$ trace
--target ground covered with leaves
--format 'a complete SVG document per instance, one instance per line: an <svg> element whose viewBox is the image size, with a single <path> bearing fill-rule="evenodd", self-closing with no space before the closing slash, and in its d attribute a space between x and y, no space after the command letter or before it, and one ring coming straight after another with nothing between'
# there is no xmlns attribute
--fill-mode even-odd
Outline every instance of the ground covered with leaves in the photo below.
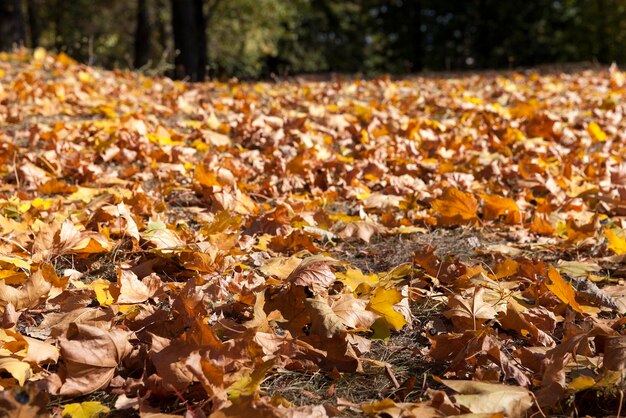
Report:
<svg viewBox="0 0 626 418"><path fill-rule="evenodd" d="M620 415L626 360L626 268L626 161L625 79L617 67L548 73L523 72L391 79L188 84L126 72L108 72L76 63L68 57L37 50L0 55L0 386L0 411L9 416L65 416L310 417L375 415L389 417L489 416Z"/></svg>

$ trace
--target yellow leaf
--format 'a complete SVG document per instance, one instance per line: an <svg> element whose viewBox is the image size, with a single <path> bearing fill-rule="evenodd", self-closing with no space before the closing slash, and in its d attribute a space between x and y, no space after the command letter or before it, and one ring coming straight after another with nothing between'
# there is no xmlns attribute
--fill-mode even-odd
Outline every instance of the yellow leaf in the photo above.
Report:
<svg viewBox="0 0 626 418"><path fill-rule="evenodd" d="M19 268L21 268L27 271L30 271L30 264L25 260L19 257L9 256L0 254L0 263L6 263L11 264Z"/></svg>
<svg viewBox="0 0 626 418"><path fill-rule="evenodd" d="M565 281L554 267L555 266L550 265L548 276L550 280L550 283L546 283L546 287L563 302L569 305L578 312L583 313L583 309L577 302L575 298L575 292L571 284Z"/></svg>
<svg viewBox="0 0 626 418"><path fill-rule="evenodd" d="M245 375L228 387L227 391L228 397L231 401L237 399L241 396L253 396L259 389L261 384L265 377L265 374L274 366L275 360L268 360L259 367L250 373Z"/></svg>
<svg viewBox="0 0 626 418"><path fill-rule="evenodd" d="M599 125L594 122L591 122L588 126L587 130L590 135L594 140L598 142L602 142L606 141L607 136L605 132L601 129Z"/></svg>
<svg viewBox="0 0 626 418"><path fill-rule="evenodd" d="M14 285L20 285L26 282L28 276L24 272L12 270L0 270L0 280L4 280L5 284Z"/></svg>
<svg viewBox="0 0 626 418"><path fill-rule="evenodd" d="M93 77L88 73L84 71L79 71L78 76L79 81L80 81L83 83L90 83L94 81Z"/></svg>
<svg viewBox="0 0 626 418"><path fill-rule="evenodd" d="M368 305L368 309L382 316L393 329L398 330L402 329L407 323L403 315L393 309L395 304L399 303L403 298L402 294L397 289L386 289L378 286L374 292L373 296L372 296Z"/></svg>
<svg viewBox="0 0 626 418"><path fill-rule="evenodd" d="M19 382L20 386L23 386L26 380L31 377L31 366L27 363L14 358L8 357L0 358L0 370L3 370L7 372Z"/></svg>
<svg viewBox="0 0 626 418"><path fill-rule="evenodd" d="M359 221L362 219L358 216L351 216L344 213L330 213L328 217L329 219L334 221L351 222Z"/></svg>
<svg viewBox="0 0 626 418"><path fill-rule="evenodd" d="M298 266L302 260L297 257L294 256L290 257L276 257L270 260L258 269L263 273L268 276L276 276L278 279L283 280L287 278Z"/></svg>
<svg viewBox="0 0 626 418"><path fill-rule="evenodd" d="M173 141L169 135L162 134L160 135L158 134L148 133L147 136L148 138L151 142L160 146L170 146L179 145L182 143L179 141Z"/></svg>
<svg viewBox="0 0 626 418"><path fill-rule="evenodd" d="M608 248L616 254L620 255L626 253L626 241L622 230L622 234L618 234L615 230L611 229L607 229L609 230L605 230L604 236L608 239Z"/></svg>
<svg viewBox="0 0 626 418"><path fill-rule="evenodd" d="M592 377L583 375L575 378L568 386L569 389L576 391L581 391L587 389L595 385L595 381Z"/></svg>
<svg viewBox="0 0 626 418"><path fill-rule="evenodd" d="M71 194L67 199L70 201L75 201L79 200L85 203L89 203L93 198L99 194L103 193L103 189L83 187L79 187L77 191Z"/></svg>
<svg viewBox="0 0 626 418"><path fill-rule="evenodd" d="M34 207L37 209L42 210L46 210L50 208L55 201L55 199L45 198L47 199L45 199L38 197L31 202L32 207Z"/></svg>
<svg viewBox="0 0 626 418"><path fill-rule="evenodd" d="M111 409L103 405L99 402L93 401L78 403L67 404L64 408L62 414L63 417L80 418L96 418L111 411L109 410Z"/></svg>
<svg viewBox="0 0 626 418"><path fill-rule="evenodd" d="M73 252L80 253L99 253L106 252L112 249L113 246L111 242L107 240L104 236L98 234L90 237L85 237L75 245L72 249Z"/></svg>
<svg viewBox="0 0 626 418"><path fill-rule="evenodd" d="M371 287L378 283L379 280L377 274L364 274L361 270L348 268L345 273L339 272L336 273L336 278L345 284L343 285L349 286L354 292L362 284L364 284Z"/></svg>
<svg viewBox="0 0 626 418"><path fill-rule="evenodd" d="M94 291L99 304L104 307L111 305L115 300L111 292L111 288L112 284L110 281L103 279L98 279L90 283L88 287Z"/></svg>

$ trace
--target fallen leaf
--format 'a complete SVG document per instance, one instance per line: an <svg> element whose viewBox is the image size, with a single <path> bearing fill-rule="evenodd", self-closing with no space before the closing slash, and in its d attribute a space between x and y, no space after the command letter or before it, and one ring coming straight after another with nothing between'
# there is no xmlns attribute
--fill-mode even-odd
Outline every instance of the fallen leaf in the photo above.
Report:
<svg viewBox="0 0 626 418"><path fill-rule="evenodd" d="M525 416L526 411L532 406L533 400L530 392L523 387L464 380L441 380L442 383L460 393L451 397L456 403L468 409L473 413L477 414L484 413L488 414L503 413L508 417L514 418Z"/></svg>
<svg viewBox="0 0 626 418"><path fill-rule="evenodd" d="M110 408L107 407L96 401L88 401L80 403L73 403L65 405L62 414L65 418L67 416L71 418L96 418L104 415L110 412Z"/></svg>
<svg viewBox="0 0 626 418"><path fill-rule="evenodd" d="M451 225L466 224L474 222L477 218L478 203L473 194L460 191L457 188L451 187L445 190L440 198L433 201L432 204L433 209L439 220L438 222L443 225Z"/></svg>
<svg viewBox="0 0 626 418"><path fill-rule="evenodd" d="M452 320L459 329L476 329L484 324L484 322L495 318L496 312L494 308L483 300L484 288L474 289L463 296L457 294L449 301L448 310L444 312L444 315Z"/></svg>
<svg viewBox="0 0 626 418"><path fill-rule="evenodd" d="M132 348L128 340L128 332L117 330L106 331L89 325L71 323L64 336L59 338L60 353L64 360L64 370L62 374L62 385L58 392L63 395L78 395L87 394L106 387L114 376L116 370L122 359L129 355Z"/></svg>
<svg viewBox="0 0 626 418"><path fill-rule="evenodd" d="M396 289L386 289L383 287L377 287L371 297L367 307L368 309L384 318L388 325L395 330L401 330L407 323L403 315L394 309L394 305L402 301L404 296Z"/></svg>
<svg viewBox="0 0 626 418"><path fill-rule="evenodd" d="M575 299L575 292L570 283L566 282L554 267L550 264L548 274L549 282L546 283L546 287L563 302L569 305L576 311L580 313L584 312L582 308Z"/></svg>

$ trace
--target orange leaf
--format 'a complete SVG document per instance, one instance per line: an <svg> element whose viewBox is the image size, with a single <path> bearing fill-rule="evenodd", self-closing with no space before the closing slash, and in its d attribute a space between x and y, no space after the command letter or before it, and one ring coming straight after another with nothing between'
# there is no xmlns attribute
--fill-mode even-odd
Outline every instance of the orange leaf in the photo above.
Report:
<svg viewBox="0 0 626 418"><path fill-rule="evenodd" d="M432 207L438 216L438 224L445 225L466 224L471 223L477 219L477 214L478 204L476 199L472 193L465 193L453 187L446 189L440 199L437 199L432 202Z"/></svg>
<svg viewBox="0 0 626 418"><path fill-rule="evenodd" d="M531 232L541 235L550 236L554 233L554 228L550 222L544 217L536 213L529 228Z"/></svg>
<svg viewBox="0 0 626 418"><path fill-rule="evenodd" d="M485 219L489 220L502 218L508 224L519 224L522 218L520 211L515 201L512 199L495 195L486 195L484 194L480 196L485 202L484 213Z"/></svg>
<svg viewBox="0 0 626 418"><path fill-rule="evenodd" d="M577 302L575 298L575 292L571 284L565 281L557 270L551 264L548 273L548 278L550 279L550 283L546 283L547 288L563 302L569 305L578 312L583 313L583 309Z"/></svg>

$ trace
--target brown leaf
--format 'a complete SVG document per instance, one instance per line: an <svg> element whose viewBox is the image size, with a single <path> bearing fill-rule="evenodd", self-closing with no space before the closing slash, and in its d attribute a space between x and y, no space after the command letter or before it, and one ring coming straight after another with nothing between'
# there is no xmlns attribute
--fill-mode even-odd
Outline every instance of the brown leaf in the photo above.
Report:
<svg viewBox="0 0 626 418"><path fill-rule="evenodd" d="M286 282L292 283L293 285L307 287L314 289L323 289L329 287L336 279L335 275L331 267L331 264L337 262L334 259L323 256L313 256L302 260L296 269L286 278Z"/></svg>
<svg viewBox="0 0 626 418"><path fill-rule="evenodd" d="M344 239L351 238L355 238L360 239L366 242L370 242L371 237L375 234L379 234L384 232L385 228L377 224L369 222L358 221L347 223L346 225L338 234L339 237Z"/></svg>
<svg viewBox="0 0 626 418"><path fill-rule="evenodd" d="M609 336L604 338L604 352L603 367L608 370L621 371L623 372L626 368L626 336L621 335L619 336Z"/></svg>
<svg viewBox="0 0 626 418"><path fill-rule="evenodd" d="M3 310L10 302L17 311L29 308L33 308L39 304L49 293L52 288L52 284L44 279L43 270L39 269L30 275L26 283L18 288L13 287L5 284L3 280L0 283L0 306Z"/></svg>
<svg viewBox="0 0 626 418"><path fill-rule="evenodd" d="M455 325L461 329L465 329L469 328L475 330L487 321L495 318L496 312L492 306L483 300L484 288L474 288L462 296L456 295L450 300L448 305L449 309L443 314L452 320Z"/></svg>
<svg viewBox="0 0 626 418"><path fill-rule="evenodd" d="M131 304L143 302L153 296L160 286L160 278L155 274L146 277L140 281L133 271L118 269L118 284L120 289L120 293L117 299L117 303L124 304Z"/></svg>
<svg viewBox="0 0 626 418"><path fill-rule="evenodd" d="M368 305L368 301L361 299L357 299L350 293L344 294L335 297L331 297L331 301L330 305L333 311L341 320L344 325L350 328L356 329L363 328L369 328L379 316L373 312L365 309Z"/></svg>
<svg viewBox="0 0 626 418"><path fill-rule="evenodd" d="M477 414L484 413L492 414L499 413L503 413L508 417L515 418L525 416L526 411L532 406L532 397L530 392L526 389L521 387L475 381L459 380L441 380L442 383L460 393L452 397L455 403L464 407Z"/></svg>
<svg viewBox="0 0 626 418"><path fill-rule="evenodd" d="M305 299L305 305L309 311L311 322L310 332L323 337L323 338L330 339L337 335L345 335L346 329L342 322L340 317L336 314L329 305L327 300L322 299L319 295L314 299Z"/></svg>
<svg viewBox="0 0 626 418"><path fill-rule="evenodd" d="M64 362L64 368L58 372L62 382L58 392L62 395L83 395L106 387L114 376L116 369L122 360L131 353L132 347L128 341L129 333L121 330L115 330L108 331L88 325L72 323L69 326L65 335L58 339L62 358Z"/></svg>

